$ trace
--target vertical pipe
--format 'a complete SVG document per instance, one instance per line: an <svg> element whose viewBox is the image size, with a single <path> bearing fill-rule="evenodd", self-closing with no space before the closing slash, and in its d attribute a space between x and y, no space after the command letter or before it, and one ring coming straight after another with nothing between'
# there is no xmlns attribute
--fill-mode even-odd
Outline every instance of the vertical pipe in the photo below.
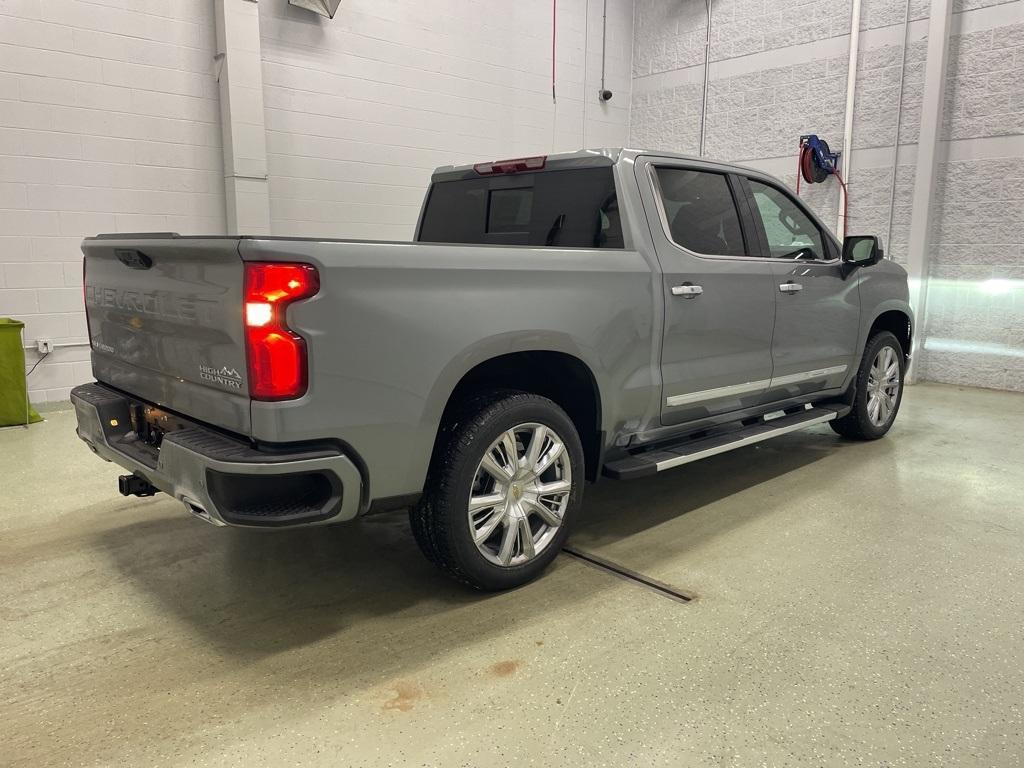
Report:
<svg viewBox="0 0 1024 768"><path fill-rule="evenodd" d="M846 185L850 184L852 160L853 125L859 44L861 5L861 0L852 0L851 23L844 130L842 153L843 166L842 172ZM846 233L846 217L845 212L848 207L847 194L847 186L841 186L836 233L841 241Z"/></svg>
<svg viewBox="0 0 1024 768"><path fill-rule="evenodd" d="M600 96L605 90L606 56L607 22L607 0L603 1L602 29L601 71Z"/></svg>
<svg viewBox="0 0 1024 768"><path fill-rule="evenodd" d="M907 375L908 382L912 383L917 380L919 363L917 354L923 341L926 316L929 240L936 172L939 158L939 148L946 81L946 69L952 13L952 0L931 0L925 66L925 76L922 95L921 122L917 152L908 249L907 267L910 291L910 303L915 315L916 327L913 334L912 358Z"/></svg>
<svg viewBox="0 0 1024 768"><path fill-rule="evenodd" d="M710 36L712 19L711 0L705 0L707 20L706 27L704 75L700 125L699 148L699 156L703 157L705 153L706 117L709 80L710 44Z"/></svg>

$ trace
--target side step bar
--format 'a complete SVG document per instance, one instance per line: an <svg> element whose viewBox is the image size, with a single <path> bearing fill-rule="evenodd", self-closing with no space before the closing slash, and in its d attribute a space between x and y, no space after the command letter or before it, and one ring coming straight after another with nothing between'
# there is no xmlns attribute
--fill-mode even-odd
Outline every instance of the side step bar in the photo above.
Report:
<svg viewBox="0 0 1024 768"><path fill-rule="evenodd" d="M662 471L718 454L766 440L811 426L827 422L841 415L848 408L838 409L816 407L766 421L762 421L721 434L695 439L688 439L679 443L640 453L606 463L602 474L614 479L632 479L650 476Z"/></svg>

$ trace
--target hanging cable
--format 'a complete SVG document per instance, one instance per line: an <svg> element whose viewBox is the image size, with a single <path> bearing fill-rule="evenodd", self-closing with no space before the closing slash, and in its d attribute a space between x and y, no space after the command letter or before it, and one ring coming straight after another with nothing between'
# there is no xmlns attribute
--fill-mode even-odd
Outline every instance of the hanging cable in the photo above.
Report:
<svg viewBox="0 0 1024 768"><path fill-rule="evenodd" d="M712 17L711 0L705 0L707 21L706 28L705 50L703 91L700 123L699 146L699 157L705 156L705 139L706 121L707 101L709 82L710 46L711 27Z"/></svg>
<svg viewBox="0 0 1024 768"><path fill-rule="evenodd" d="M584 40L583 63L584 61L583 81L584 95L587 91L587 81L589 45L589 8L590 2L587 0L585 8ZM581 133L582 139L581 146L586 148L587 144L586 138L587 132L587 103L585 97L581 112L582 118L582 128Z"/></svg>
<svg viewBox="0 0 1024 768"><path fill-rule="evenodd" d="M35 370L50 354L49 352L42 354L31 368L26 375L26 378L32 374Z"/></svg>
<svg viewBox="0 0 1024 768"><path fill-rule="evenodd" d="M555 83L556 75L556 41L557 19L557 0L552 0L552 16L551 71L551 79L552 101L556 104L556 87Z"/></svg>
<svg viewBox="0 0 1024 768"><path fill-rule="evenodd" d="M899 148L899 135L901 130L905 67L908 43L907 39L909 26L910 4L911 0L907 0L905 10L903 29L903 45L901 61L896 113L897 117L893 143L892 180L890 192L887 232L884 246L891 256L893 252L891 243L894 217L894 209L896 189L896 182Z"/></svg>
<svg viewBox="0 0 1024 768"><path fill-rule="evenodd" d="M607 100L604 96L606 89L605 85L606 63L607 18L607 0L604 0L603 6L602 27L602 42L601 65L601 71L600 96L603 100ZM588 3L588 12L589 10L589 1Z"/></svg>

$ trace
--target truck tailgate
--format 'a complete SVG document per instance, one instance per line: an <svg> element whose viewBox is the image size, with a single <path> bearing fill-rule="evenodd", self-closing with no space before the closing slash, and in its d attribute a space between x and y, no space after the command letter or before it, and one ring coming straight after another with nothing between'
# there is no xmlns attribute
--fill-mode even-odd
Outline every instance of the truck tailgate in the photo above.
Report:
<svg viewBox="0 0 1024 768"><path fill-rule="evenodd" d="M221 428L246 435L250 434L250 408L242 311L244 270L236 238L191 238L165 235L127 238L104 236L85 240L82 247L85 257L85 301L91 341L93 374L100 381L162 407Z"/></svg>

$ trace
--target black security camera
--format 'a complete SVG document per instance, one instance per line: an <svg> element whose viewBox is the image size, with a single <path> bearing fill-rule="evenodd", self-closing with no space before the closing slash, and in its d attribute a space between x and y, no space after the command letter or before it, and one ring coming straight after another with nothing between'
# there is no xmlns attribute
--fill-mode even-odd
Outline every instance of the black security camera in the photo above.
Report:
<svg viewBox="0 0 1024 768"><path fill-rule="evenodd" d="M612 91L605 89L599 91L599 100L606 102L612 99L613 94Z"/></svg>

